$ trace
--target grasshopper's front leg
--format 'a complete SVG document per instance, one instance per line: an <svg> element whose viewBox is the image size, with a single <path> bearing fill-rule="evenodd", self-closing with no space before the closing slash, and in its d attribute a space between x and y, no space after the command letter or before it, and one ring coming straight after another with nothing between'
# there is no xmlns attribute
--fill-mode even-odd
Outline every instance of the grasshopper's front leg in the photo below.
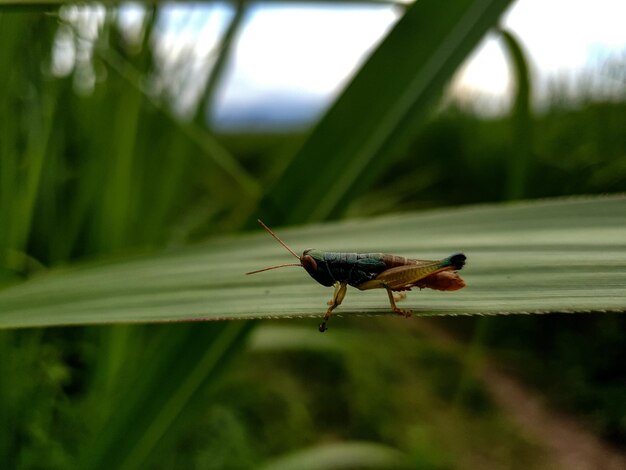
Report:
<svg viewBox="0 0 626 470"><path fill-rule="evenodd" d="M323 332L327 330L326 323L329 319L331 315L333 310L340 305L344 298L346 293L347 287L347 283L343 282L336 282L334 285L334 291L333 296L328 303L329 307L324 317L323 322L319 326L319 331Z"/></svg>

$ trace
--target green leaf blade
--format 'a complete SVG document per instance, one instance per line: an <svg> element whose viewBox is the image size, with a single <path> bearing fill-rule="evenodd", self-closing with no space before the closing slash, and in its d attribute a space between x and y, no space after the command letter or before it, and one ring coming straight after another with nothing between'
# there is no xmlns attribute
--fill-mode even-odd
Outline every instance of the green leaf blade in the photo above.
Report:
<svg viewBox="0 0 626 470"><path fill-rule="evenodd" d="M521 204L468 207L312 226L278 231L279 235L297 251L311 247L332 251L381 251L422 259L438 259L457 251L464 251L469 260L461 273L467 284L466 288L456 292L412 291L403 305L419 315L610 311L625 312L626 305L626 196L587 199L552 200ZM290 261L291 256L265 232L214 241L181 251L130 260L56 271L0 292L0 328L116 323L322 317L332 292L311 279L304 270L294 267L245 276L244 272ZM337 315L391 315L385 293L379 290L363 291L349 289L345 301L336 311Z"/></svg>

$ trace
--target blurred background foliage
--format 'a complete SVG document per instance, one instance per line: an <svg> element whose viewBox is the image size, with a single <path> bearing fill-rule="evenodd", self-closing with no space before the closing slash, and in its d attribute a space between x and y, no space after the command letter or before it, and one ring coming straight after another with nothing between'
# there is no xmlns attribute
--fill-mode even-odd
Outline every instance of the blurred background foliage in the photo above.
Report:
<svg viewBox="0 0 626 470"><path fill-rule="evenodd" d="M463 104L449 101L435 109L436 96L413 101L421 118L395 125L359 169L357 184L346 182L338 202L316 215L276 210L276 203L299 199L304 189L323 196L336 173L319 178L310 169L324 173L338 155L315 152L345 139L347 156L372 131L359 121L341 123L341 98L315 128L265 131L217 131L206 119L249 4L239 1L218 47L196 110L186 117L178 110L184 60L165 71L159 61L153 36L162 8L148 7L138 30L123 29L116 8L107 8L96 32L87 26L94 18L84 10L1 7L0 12L0 263L0 286L12 285L51 268L93 257L103 258L184 245L207 237L244 230L257 215L270 215L273 225L343 217L361 217L440 206L558 196L626 191L626 103L624 99L570 101L555 91L548 107L535 113L530 100L532 81L521 44L510 32L501 31L517 81L511 113L490 118ZM541 391L554 409L574 414L587 430L614 446L626 446L626 373L620 360L626 323L620 316L555 316L422 320L409 328L392 320L345 321L322 339L290 323L259 326L253 323L125 326L0 331L0 462L6 468L250 468L264 464L274 468L356 468L365 466L423 468L555 468L541 436L522 432L494 402L478 366L486 361L496 361L515 377ZM423 2L428 15L446 14L481 2L460 1L454 6ZM471 34L477 40L494 23L507 2L501 2ZM60 64L55 54L70 44L75 54L69 64ZM454 68L450 65L431 81L441 91ZM382 64L399 59L383 44L377 53ZM454 50L457 63L473 48L473 43ZM354 81L367 85L368 74L358 74ZM357 97L367 110L367 95Z"/></svg>

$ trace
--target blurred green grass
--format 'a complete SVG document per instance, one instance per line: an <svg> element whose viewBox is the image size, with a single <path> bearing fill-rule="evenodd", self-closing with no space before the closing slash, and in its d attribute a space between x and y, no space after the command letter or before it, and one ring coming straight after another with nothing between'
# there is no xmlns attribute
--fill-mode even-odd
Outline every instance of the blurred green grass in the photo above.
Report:
<svg viewBox="0 0 626 470"><path fill-rule="evenodd" d="M214 324L50 329L0 332L0 462L7 468L143 467L249 467L297 449L346 440L375 441L400 450L416 467L437 468L508 467L541 468L540 443L527 442L491 405L482 388L470 374L460 401L455 401L466 369L462 358L382 322L373 333L356 324L344 337L340 332L308 352L258 351L263 334L286 339L298 332L257 330L250 349L243 346L254 324ZM78 61L68 76L51 74L52 46L63 34L80 49L83 39L68 22L34 8L0 10L0 219L0 286L19 283L41 271L87 258L107 258L186 244L209 236L237 232L256 216L272 213L271 224L291 224L313 216L316 202L336 177L329 172L320 185L291 179L313 154L316 170L339 155L351 162L372 127L360 126L358 113L344 121L358 129L351 141L343 126L333 142L357 145L317 154L329 144L307 134L217 135L197 121L180 120L167 98L146 92L146 83L157 73L151 36L160 8L150 10L138 42L121 33L111 9L94 45L94 54ZM316 216L367 216L429 207L502 200L522 193L527 198L626 191L626 103L620 102L558 104L539 115L527 110L533 133L523 177L523 192L511 189L517 177L509 158L519 123L510 117L486 119L455 106L425 115L455 67L502 11L507 2L457 1L445 6L430 1L411 7L403 25L410 29L424 11L448 27L431 34L423 44L439 44L446 29L473 7L484 13L466 35L460 35L437 76L407 104L421 108L409 120L397 119L378 144L367 147L370 164L359 168L357 191L348 179ZM619 444L626 440L619 393L625 389L623 372L613 359L626 329L623 318L608 317L572 323L558 321L548 335L542 320L496 320L483 337L486 343L518 345L502 357L522 365L527 381L541 385L562 406L595 417L594 429ZM280 212L268 201L280 196L292 201L302 186L311 190L305 211ZM575 351L591 336L608 351L606 361L594 362L592 350L580 361ZM392 63L413 52L415 44L398 41L377 59ZM547 368L542 361L547 345L557 344L559 361ZM225 35L220 57L228 57L231 41ZM391 90L390 107L406 89ZM371 87L366 74L358 78L367 91ZM572 392L565 401L559 400L563 390ZM352 99L368 101L361 91Z"/></svg>

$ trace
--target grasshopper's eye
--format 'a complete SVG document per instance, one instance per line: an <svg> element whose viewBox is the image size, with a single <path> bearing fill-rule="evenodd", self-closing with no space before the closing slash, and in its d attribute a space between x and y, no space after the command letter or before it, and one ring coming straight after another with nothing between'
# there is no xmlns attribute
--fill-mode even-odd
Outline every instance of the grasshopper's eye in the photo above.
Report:
<svg viewBox="0 0 626 470"><path fill-rule="evenodd" d="M317 269L317 264L315 260L312 256L306 254L307 251L305 251L301 259L301 262L304 268L309 272L315 272Z"/></svg>

